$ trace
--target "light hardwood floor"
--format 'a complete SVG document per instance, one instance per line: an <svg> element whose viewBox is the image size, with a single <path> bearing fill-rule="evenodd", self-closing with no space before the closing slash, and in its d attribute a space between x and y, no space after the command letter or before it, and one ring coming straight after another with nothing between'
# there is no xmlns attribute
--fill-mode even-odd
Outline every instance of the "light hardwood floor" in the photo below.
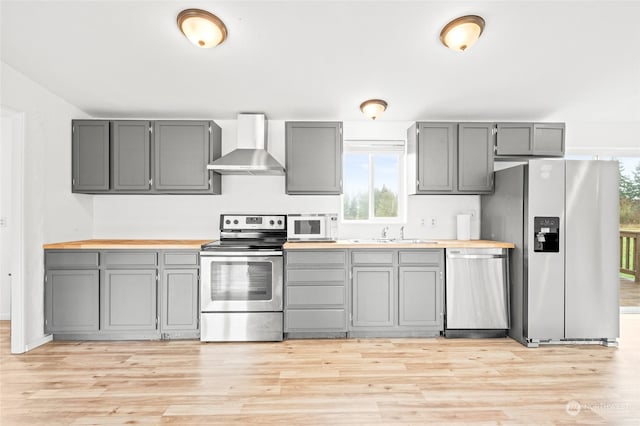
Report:
<svg viewBox="0 0 640 426"><path fill-rule="evenodd" d="M9 348L9 322L0 322L0 425L145 423L152 424L402 424L451 423L550 424L577 423L638 425L640 417L640 315L622 315L620 348L596 346L551 346L528 349L509 339L397 339L297 340L278 343L202 343L195 341L145 342L52 342L23 355L11 355Z"/></svg>
<svg viewBox="0 0 640 426"><path fill-rule="evenodd" d="M640 307L640 284L630 279L620 278L620 306L633 307Z"/></svg>

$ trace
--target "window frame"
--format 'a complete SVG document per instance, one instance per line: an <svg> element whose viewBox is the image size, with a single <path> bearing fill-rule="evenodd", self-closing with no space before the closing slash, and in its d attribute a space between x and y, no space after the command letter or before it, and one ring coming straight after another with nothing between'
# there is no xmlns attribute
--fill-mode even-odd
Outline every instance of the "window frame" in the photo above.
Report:
<svg viewBox="0 0 640 426"><path fill-rule="evenodd" d="M363 220L349 219L345 219L344 214L344 201L345 193L341 194L340 219L341 223L348 224L402 224L406 223L408 195L406 189L406 174L407 148L405 140L397 140L387 139L383 140L361 139L352 139L343 141L343 157L350 153L361 153L368 154L369 210L369 217ZM378 217L372 216L375 212L374 186L375 180L374 155L384 153L397 153L399 157L398 166L398 213L396 217ZM343 179L347 176L343 169ZM343 165L347 163L343 160Z"/></svg>

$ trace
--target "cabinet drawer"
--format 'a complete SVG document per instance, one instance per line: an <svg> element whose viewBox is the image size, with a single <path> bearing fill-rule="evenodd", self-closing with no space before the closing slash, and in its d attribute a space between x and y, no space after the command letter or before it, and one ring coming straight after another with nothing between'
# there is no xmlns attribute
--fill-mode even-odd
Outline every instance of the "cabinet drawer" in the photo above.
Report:
<svg viewBox="0 0 640 426"><path fill-rule="evenodd" d="M187 265L198 266L198 252L171 252L169 253L163 253L163 261L164 265Z"/></svg>
<svg viewBox="0 0 640 426"><path fill-rule="evenodd" d="M285 331L305 330L346 331L346 313L344 309L289 309L285 311Z"/></svg>
<svg viewBox="0 0 640 426"><path fill-rule="evenodd" d="M352 264L393 264L393 251L353 251L351 256Z"/></svg>
<svg viewBox="0 0 640 426"><path fill-rule="evenodd" d="M322 286L309 285L305 286L286 286L286 304L288 307L295 306L311 306L344 305L345 301L345 286Z"/></svg>
<svg viewBox="0 0 640 426"><path fill-rule="evenodd" d="M302 283L325 282L345 282L346 278L346 269L289 269L287 272L287 283L293 283L291 282Z"/></svg>
<svg viewBox="0 0 640 426"><path fill-rule="evenodd" d="M123 266L137 266L141 265L146 266L155 266L157 263L157 256L156 252L106 252L103 256L103 264L106 266L112 266L116 265Z"/></svg>
<svg viewBox="0 0 640 426"><path fill-rule="evenodd" d="M77 251L75 252L64 252L48 251L45 255L45 263L47 268L69 268L67 267L81 268L98 267L99 259L98 252Z"/></svg>
<svg viewBox="0 0 640 426"><path fill-rule="evenodd" d="M346 252L342 251L327 250L311 251L305 251L289 250L287 253L287 265L304 265L331 264L339 264L344 265L346 262Z"/></svg>
<svg viewBox="0 0 640 426"><path fill-rule="evenodd" d="M441 250L425 251L412 250L410 251L399 251L399 263L402 264L436 265L440 265L443 254Z"/></svg>

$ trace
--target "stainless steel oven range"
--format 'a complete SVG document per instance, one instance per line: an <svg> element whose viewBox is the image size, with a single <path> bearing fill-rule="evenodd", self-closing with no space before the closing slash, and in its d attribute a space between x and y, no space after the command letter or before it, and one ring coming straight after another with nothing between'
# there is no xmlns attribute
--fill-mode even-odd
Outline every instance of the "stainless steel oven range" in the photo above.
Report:
<svg viewBox="0 0 640 426"><path fill-rule="evenodd" d="M222 214L220 218L220 240L215 242L203 245L200 253L201 271L201 341L283 341L283 252L282 247L287 238L286 223L286 215L266 215Z"/></svg>

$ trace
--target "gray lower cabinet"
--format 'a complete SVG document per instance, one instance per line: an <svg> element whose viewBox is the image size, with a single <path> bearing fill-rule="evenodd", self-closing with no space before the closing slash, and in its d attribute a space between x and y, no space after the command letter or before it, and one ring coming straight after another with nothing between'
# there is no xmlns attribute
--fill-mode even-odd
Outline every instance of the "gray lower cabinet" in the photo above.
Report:
<svg viewBox="0 0 640 426"><path fill-rule="evenodd" d="M72 332L97 332L99 328L99 270L57 270L47 270L45 281L45 333Z"/></svg>
<svg viewBox="0 0 640 426"><path fill-rule="evenodd" d="M286 250L284 328L287 337L345 337L347 329L347 250L323 249L321 250Z"/></svg>
<svg viewBox="0 0 640 426"><path fill-rule="evenodd" d="M495 133L493 123L476 123L420 122L410 127L407 132L408 172L407 170L409 194L477 194L493 192L493 160Z"/></svg>
<svg viewBox="0 0 640 426"><path fill-rule="evenodd" d="M98 252L92 251L73 252L65 251L46 251L45 256L45 298L44 311L45 321L44 328L46 333L92 333L99 331L99 297L100 293L99 262Z"/></svg>
<svg viewBox="0 0 640 426"><path fill-rule="evenodd" d="M395 324L396 306L396 283L394 271L394 267L391 266L387 267L382 266L378 267L352 267L352 292L353 296L352 311L352 323L353 327L393 327Z"/></svg>
<svg viewBox="0 0 640 426"><path fill-rule="evenodd" d="M342 193L342 151L343 143L341 122L285 122L286 153L286 193L292 195L329 195Z"/></svg>
<svg viewBox="0 0 640 426"><path fill-rule="evenodd" d="M443 331L443 283L444 254L442 249L399 249L395 250L373 249L365 250L351 249L352 280L351 321L348 335L354 337L385 337L437 336Z"/></svg>
<svg viewBox="0 0 640 426"><path fill-rule="evenodd" d="M197 251L179 250L181 251L169 251L161 252L161 293L159 298L161 327L162 338L199 338L199 257Z"/></svg>
<svg viewBox="0 0 640 426"><path fill-rule="evenodd" d="M45 250L45 332L54 334L54 339L104 340L115 339L120 340L174 338L199 338L199 266L198 251L185 249L171 250L114 250L97 251L81 250Z"/></svg>
<svg viewBox="0 0 640 426"><path fill-rule="evenodd" d="M171 120L72 120L72 191L80 193L125 194L221 194L221 175L207 170L206 165L221 156L221 128L212 121Z"/></svg>
<svg viewBox="0 0 640 426"><path fill-rule="evenodd" d="M143 332L154 331L158 329L157 318L157 269L139 269L134 270L122 269L108 269L104 272L104 278L101 288L101 329L106 332Z"/></svg>
<svg viewBox="0 0 640 426"><path fill-rule="evenodd" d="M565 146L565 123L497 123L496 158L507 157L530 157L528 156L560 157L564 156Z"/></svg>

